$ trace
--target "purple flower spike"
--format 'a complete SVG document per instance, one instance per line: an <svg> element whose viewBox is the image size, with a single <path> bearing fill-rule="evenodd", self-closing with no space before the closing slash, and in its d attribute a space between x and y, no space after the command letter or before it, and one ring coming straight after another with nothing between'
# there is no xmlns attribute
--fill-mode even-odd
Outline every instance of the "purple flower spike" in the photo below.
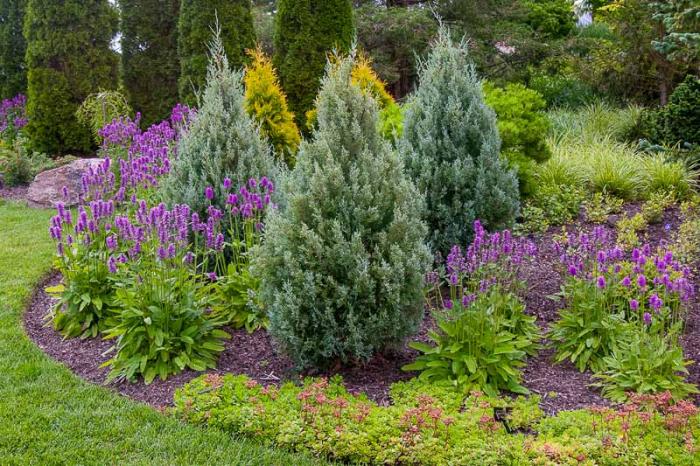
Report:
<svg viewBox="0 0 700 466"><path fill-rule="evenodd" d="M606 286L606 281L604 276L599 276L597 280L597 287L600 289L604 289Z"/></svg>
<svg viewBox="0 0 700 466"><path fill-rule="evenodd" d="M212 187L211 186L207 186L205 190L205 197L210 201L214 199L214 191Z"/></svg>
<svg viewBox="0 0 700 466"><path fill-rule="evenodd" d="M572 265L568 267L568 270L569 274L574 277L577 275L577 270L576 266Z"/></svg>
<svg viewBox="0 0 700 466"><path fill-rule="evenodd" d="M633 311L637 311L639 308L639 304L638 300L634 299L631 299L629 302L630 307Z"/></svg>
<svg viewBox="0 0 700 466"><path fill-rule="evenodd" d="M646 288L647 284L647 280L645 276L646 275L641 274L638 276L637 283L640 288Z"/></svg>
<svg viewBox="0 0 700 466"><path fill-rule="evenodd" d="M453 308L453 304L451 300L450 299L446 299L444 303L445 308L449 310L451 310Z"/></svg>
<svg viewBox="0 0 700 466"><path fill-rule="evenodd" d="M232 184L232 180L228 177L226 177L223 182L223 185L224 189L228 190L231 188Z"/></svg>
<svg viewBox="0 0 700 466"><path fill-rule="evenodd" d="M651 313L645 312L643 316L644 323L648 326L651 325L652 319Z"/></svg>
<svg viewBox="0 0 700 466"><path fill-rule="evenodd" d="M625 276L621 282L622 286L629 288L631 285L631 280L629 276Z"/></svg>

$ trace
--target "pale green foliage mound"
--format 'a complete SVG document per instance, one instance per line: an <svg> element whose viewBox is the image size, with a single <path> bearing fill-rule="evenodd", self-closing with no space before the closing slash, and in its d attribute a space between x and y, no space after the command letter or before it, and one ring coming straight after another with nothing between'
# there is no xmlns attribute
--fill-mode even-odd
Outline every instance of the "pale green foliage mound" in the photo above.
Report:
<svg viewBox="0 0 700 466"><path fill-rule="evenodd" d="M399 341L416 330L422 317L422 278L430 259L424 240L426 229L421 220L422 198L404 173L401 160L377 131L378 110L376 102L350 82L354 59L344 58L329 66L318 100L318 125L311 140L302 142L296 166L282 185L283 208L267 217L265 242L255 255L254 266L262 281L260 293L270 318L269 331L301 366L318 365L366 359L385 346Z"/></svg>
<svg viewBox="0 0 700 466"><path fill-rule="evenodd" d="M500 141L494 112L485 104L481 84L468 57L468 49L465 42L453 43L447 30L442 29L426 61L420 64L420 87L410 99L405 116L403 137L400 146L405 158L408 172L426 198L430 239L435 250L445 254L453 244L467 244L472 236L472 226L475 219L480 219L489 230L510 226L519 211L518 186L516 177L499 158Z"/></svg>
<svg viewBox="0 0 700 466"><path fill-rule="evenodd" d="M275 177L277 170L269 145L261 138L258 127L244 109L244 92L241 72L230 69L227 58L218 35L210 48L211 57L208 69L207 82L201 106L187 133L181 137L177 150L177 154L170 173L162 187L163 199L171 205L187 203L194 211L203 213L209 204L203 193L208 185L215 189L215 198L213 203L223 208L226 200L223 193L222 182L227 177L232 179L234 187L246 183L250 178Z"/></svg>

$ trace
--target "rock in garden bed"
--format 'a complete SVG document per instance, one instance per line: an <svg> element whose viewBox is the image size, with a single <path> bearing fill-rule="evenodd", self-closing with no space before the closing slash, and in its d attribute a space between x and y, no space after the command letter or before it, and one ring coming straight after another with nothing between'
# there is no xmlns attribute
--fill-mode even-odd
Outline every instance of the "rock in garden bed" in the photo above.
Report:
<svg viewBox="0 0 700 466"><path fill-rule="evenodd" d="M27 199L30 206L35 207L54 207L57 202L64 202L68 205L73 205L78 203L78 195L82 189L82 178L83 174L88 168L97 166L102 163L102 159L91 158L89 159L79 159L57 168L39 173L29 187L27 194ZM63 189L65 186L68 191L68 198L64 197Z"/></svg>

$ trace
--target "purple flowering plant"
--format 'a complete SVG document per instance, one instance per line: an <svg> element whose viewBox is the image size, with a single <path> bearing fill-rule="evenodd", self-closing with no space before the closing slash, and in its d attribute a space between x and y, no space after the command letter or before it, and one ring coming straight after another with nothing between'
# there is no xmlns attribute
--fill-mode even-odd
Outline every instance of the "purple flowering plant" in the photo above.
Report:
<svg viewBox="0 0 700 466"><path fill-rule="evenodd" d="M655 249L647 244L628 252L617 246L611 233L603 227L596 227L593 231L572 235L565 234L554 245L560 256L562 273L566 278L559 297L565 299L566 307L560 312L561 318L552 328L551 336L556 345L558 362L569 358L581 372L588 367L596 371L604 369L603 359L611 354L623 328L633 327L641 332L677 335L681 332L688 302L696 292L690 278L690 270L675 258L673 252L662 245Z"/></svg>
<svg viewBox="0 0 700 466"><path fill-rule="evenodd" d="M0 101L0 140L6 145L12 147L19 134L21 129L25 127L28 122L26 110L26 96L22 94L18 94L12 98Z"/></svg>
<svg viewBox="0 0 700 466"><path fill-rule="evenodd" d="M472 390L480 390L494 396L502 389L517 393L528 393L521 384L519 368L523 366L525 357L536 352L538 347L539 331L534 318L525 314L525 306L517 294L524 286L523 272L526 265L535 258L536 249L533 243L525 239L513 237L509 231L487 233L478 220L474 225L475 237L464 253L459 245L452 248L445 265L446 282L449 289L449 298L443 297L440 274L434 271L429 274L427 281L432 288L427 297L428 306L434 311L439 330L428 333L433 344L415 342L410 345L424 354L402 369L422 371L419 377L425 380L453 385L466 393Z"/></svg>

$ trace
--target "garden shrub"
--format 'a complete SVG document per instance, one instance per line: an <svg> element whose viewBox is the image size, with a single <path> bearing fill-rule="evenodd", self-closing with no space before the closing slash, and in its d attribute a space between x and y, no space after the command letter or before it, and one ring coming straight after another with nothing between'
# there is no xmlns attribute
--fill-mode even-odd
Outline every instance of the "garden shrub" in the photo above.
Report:
<svg viewBox="0 0 700 466"><path fill-rule="evenodd" d="M624 250L629 251L640 245L640 241L639 234L643 232L648 226L646 219L642 213L635 213L637 214L625 216L618 221L615 226L617 231L617 244Z"/></svg>
<svg viewBox="0 0 700 466"><path fill-rule="evenodd" d="M532 75L528 82L528 87L537 92L543 97L547 104L547 108L560 108L575 109L586 106L597 97L592 88L578 78L561 74L550 75L540 72Z"/></svg>
<svg viewBox="0 0 700 466"><path fill-rule="evenodd" d="M379 465L393 464L458 465L485 464L653 464L657 461L664 464L696 464L700 456L694 445L700 431L697 407L690 401L674 402L669 394L638 396L619 408L597 408L561 412L553 416L544 416L537 405L538 398L497 399L473 393L468 397L462 397L446 388L413 380L392 385L393 405L379 406L362 395L349 394L339 379L307 379L301 387L288 382L280 386L264 386L244 376L208 374L195 379L176 392L174 415L191 423L221 429L233 435L248 437L283 448L342 462ZM494 408L512 408L508 417L500 423L494 416Z"/></svg>
<svg viewBox="0 0 700 466"><path fill-rule="evenodd" d="M255 46L255 33L250 0L183 0L180 7L178 30L178 52L180 61L179 90L181 101L191 106L198 105L199 94L206 87L209 76L210 59L207 47L211 40L213 30L217 33L223 53L227 56L230 64L235 70L242 69L247 60L246 51Z"/></svg>
<svg viewBox="0 0 700 466"><path fill-rule="evenodd" d="M674 91L671 95L667 105L657 110L644 110L641 119L642 130L645 136L653 142L672 146L685 143L696 145L700 144L700 78L689 74L685 79Z"/></svg>
<svg viewBox="0 0 700 466"><path fill-rule="evenodd" d="M605 192L597 192L589 199L585 201L584 205L587 221L595 223L603 223L607 221L610 215L620 213L624 202L622 199L609 195Z"/></svg>
<svg viewBox="0 0 700 466"><path fill-rule="evenodd" d="M420 66L420 86L410 98L404 120L404 129L400 147L406 162L407 173L414 179L420 191L426 196L427 204L426 219L430 228L429 239L434 251L446 254L453 244L467 244L473 235L472 226L475 219L482 220L486 228L495 230L507 226L513 222L519 210L517 178L500 159L500 141L494 112L484 103L482 87L468 58L467 42L453 43L447 30L442 29L426 61Z"/></svg>
<svg viewBox="0 0 700 466"><path fill-rule="evenodd" d="M538 93L520 84L509 84L504 88L497 87L487 82L484 86L484 92L485 102L495 111L498 122L498 130L502 141L501 152L518 173L520 192L524 195L530 195L535 191L534 169L533 164L546 161L552 155L546 142L546 136L549 129L549 121L543 111L546 106L545 102Z"/></svg>
<svg viewBox="0 0 700 466"><path fill-rule="evenodd" d="M294 114L299 128L306 129L306 113L313 108L328 56L333 51L348 52L354 35L353 6L351 0L326 0L322 2L307 0L278 0L277 6L273 63L279 74L281 84L287 96L290 108Z"/></svg>
<svg viewBox="0 0 700 466"><path fill-rule="evenodd" d="M53 155L70 151L86 153L93 147L89 130L78 123L75 112L88 95L101 89L113 89L117 83L118 56L110 47L118 26L118 12L107 0L70 0L59 2L51 0L28 0L24 31L27 42L26 62L28 75L28 100L27 111L29 118L26 133L33 149Z"/></svg>
<svg viewBox="0 0 700 466"><path fill-rule="evenodd" d="M566 37L575 28L575 22L573 10L571 2L566 0L530 0L525 3L528 10L527 17L527 23L536 31L545 37L556 38Z"/></svg>
<svg viewBox="0 0 700 466"><path fill-rule="evenodd" d="M90 129L97 144L103 142L99 132L107 125L117 118L132 117L133 111L122 93L118 91L102 91L89 95L82 103L76 113L77 118L79 122Z"/></svg>
<svg viewBox="0 0 700 466"><path fill-rule="evenodd" d="M208 70L207 84L204 92L201 106L196 117L178 143L177 157L172 163L171 171L161 185L162 198L170 205L186 204L203 217L210 202L203 196L207 187L213 187L216 206L223 211L226 207L222 183L225 178L230 178L235 186L244 185L249 179L275 175L276 169L270 147L262 140L256 124L246 112L241 72L231 70L221 40L217 35L211 47L211 58Z"/></svg>
<svg viewBox="0 0 700 466"><path fill-rule="evenodd" d="M434 311L438 329L429 331L431 344L415 342L410 345L422 353L412 364L404 366L403 370L421 371L420 379L452 386L466 394L474 390L482 391L491 396L496 396L501 389L519 393L528 393L521 384L519 368L524 366L525 355L533 355L538 348L539 331L534 318L525 314L525 306L516 294L524 287L522 272L523 265L532 261L536 250L534 244L522 239L514 239L508 230L488 236L478 220L474 225L475 237L465 254L458 245L452 248L445 265L450 293L448 299L443 299L441 282L434 279L440 275L436 271L430 274L433 288L428 296L428 306Z"/></svg>
<svg viewBox="0 0 700 466"><path fill-rule="evenodd" d="M26 92L27 80L25 61L26 41L23 32L23 26L27 0L6 0L0 3L0 39L0 98L5 98Z"/></svg>
<svg viewBox="0 0 700 466"><path fill-rule="evenodd" d="M377 130L378 111L376 101L351 82L353 58L339 58L330 64L318 98L318 126L311 139L301 143L297 164L283 184L281 191L285 204L279 212L270 212L265 229L265 239L254 259L255 274L261 277L261 298L270 318L270 332L300 366L324 366L336 361L348 362L368 359L377 351L399 341L416 330L423 313L421 292L423 275L429 261L428 251L423 242L426 230L421 220L422 198L404 174L401 160Z"/></svg>
<svg viewBox="0 0 700 466"><path fill-rule="evenodd" d="M280 87L276 73L270 60L261 50L250 51L252 61L246 68L244 77L245 89L245 106L248 113L260 126L260 130L274 148L276 156L285 162L290 167L294 165L296 153L300 140L300 133L294 121L294 116L288 109L286 96Z"/></svg>
<svg viewBox="0 0 700 466"><path fill-rule="evenodd" d="M130 103L137 112L141 113L143 124L147 127L168 117L171 110L178 101L178 79L180 72L180 61L178 53L178 22L181 0L120 0L121 24L121 45L122 81Z"/></svg>

